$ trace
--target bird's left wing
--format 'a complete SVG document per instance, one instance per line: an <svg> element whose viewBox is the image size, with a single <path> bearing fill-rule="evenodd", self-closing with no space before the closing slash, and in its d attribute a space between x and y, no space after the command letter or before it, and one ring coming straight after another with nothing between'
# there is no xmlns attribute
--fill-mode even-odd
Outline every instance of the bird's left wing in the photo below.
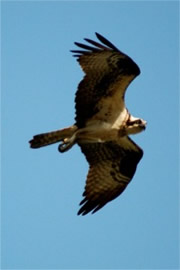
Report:
<svg viewBox="0 0 180 270"><path fill-rule="evenodd" d="M105 204L114 199L122 193L131 180L136 170L137 165L143 155L142 149L138 146L128 137L124 137L123 139L120 139L120 144L115 142L84 144L80 145L82 151L85 155L90 167L89 170L86 183L85 190L83 194L85 198L81 201L80 205L82 206L78 213L84 215L90 212L94 213L105 205Z"/></svg>

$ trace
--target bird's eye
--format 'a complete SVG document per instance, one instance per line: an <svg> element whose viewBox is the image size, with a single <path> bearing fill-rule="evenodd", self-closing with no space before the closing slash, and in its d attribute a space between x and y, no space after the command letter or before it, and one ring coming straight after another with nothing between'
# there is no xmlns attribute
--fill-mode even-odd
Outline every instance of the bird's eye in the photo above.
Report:
<svg viewBox="0 0 180 270"><path fill-rule="evenodd" d="M139 119L132 121L128 121L127 124L128 126L141 125L142 123L143 122Z"/></svg>
<svg viewBox="0 0 180 270"><path fill-rule="evenodd" d="M143 122L139 119L134 122L139 125Z"/></svg>

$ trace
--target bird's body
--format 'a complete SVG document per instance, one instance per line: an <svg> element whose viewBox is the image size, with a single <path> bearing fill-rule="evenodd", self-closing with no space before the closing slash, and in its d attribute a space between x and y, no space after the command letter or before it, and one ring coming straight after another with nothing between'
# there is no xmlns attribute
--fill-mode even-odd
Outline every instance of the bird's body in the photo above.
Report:
<svg viewBox="0 0 180 270"><path fill-rule="evenodd" d="M84 78L79 84L75 99L76 107L75 125L59 130L53 132L36 135L30 142L32 148L37 148L60 141L63 141L59 146L59 151L64 152L70 149L76 143L80 146L82 151L85 155L90 167L87 179L85 191L83 194L85 198L81 203L82 207L78 213L84 215L91 211L95 212L101 208L108 202L120 195L132 178L135 172L138 163L142 157L143 153L142 149L131 140L128 135L135 134L140 132L145 129L146 123L144 120L131 116L124 103L124 97L126 89L130 83L140 72L139 68L133 60L123 53L118 50L115 46L102 36L96 33L97 37L104 44L101 44L89 39L84 39L95 47L90 46L79 43L74 43L84 50L75 50L73 51L85 74Z"/></svg>

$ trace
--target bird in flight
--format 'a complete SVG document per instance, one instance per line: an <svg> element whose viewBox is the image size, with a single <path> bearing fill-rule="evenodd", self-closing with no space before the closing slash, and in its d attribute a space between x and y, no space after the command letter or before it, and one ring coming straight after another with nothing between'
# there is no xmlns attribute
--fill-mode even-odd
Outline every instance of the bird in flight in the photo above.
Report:
<svg viewBox="0 0 180 270"><path fill-rule="evenodd" d="M76 108L75 122L72 126L55 131L35 135L29 143L31 148L37 148L60 142L58 150L62 153L68 150L75 144L79 145L89 164L89 169L82 201L80 203L81 208L78 213L84 215L90 212L94 213L100 209L106 204L121 194L125 189L135 174L136 168L143 155L143 150L128 136L145 130L146 123L143 119L132 116L129 112L125 105L125 93L128 86L134 78L140 74L140 70L136 63L128 56L122 52L109 41L101 35L96 32L96 36L99 42L85 38L84 40L89 43L88 45L76 42L74 43L80 48L71 51L76 58L85 74L84 78L79 83L75 98L75 110Z"/></svg>

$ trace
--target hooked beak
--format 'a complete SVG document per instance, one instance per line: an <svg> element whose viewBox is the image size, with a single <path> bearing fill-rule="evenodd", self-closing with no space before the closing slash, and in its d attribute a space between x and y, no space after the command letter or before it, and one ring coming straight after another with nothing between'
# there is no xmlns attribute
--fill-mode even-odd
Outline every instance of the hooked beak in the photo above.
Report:
<svg viewBox="0 0 180 270"><path fill-rule="evenodd" d="M147 121L143 120L142 121L141 127L145 130L146 129Z"/></svg>

